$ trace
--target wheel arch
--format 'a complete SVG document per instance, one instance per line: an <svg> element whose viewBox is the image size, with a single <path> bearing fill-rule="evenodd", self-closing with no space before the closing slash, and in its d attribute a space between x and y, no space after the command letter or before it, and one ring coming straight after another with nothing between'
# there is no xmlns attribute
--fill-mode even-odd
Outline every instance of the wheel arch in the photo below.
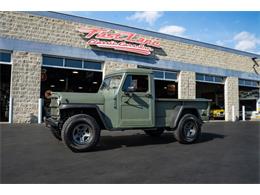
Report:
<svg viewBox="0 0 260 195"><path fill-rule="evenodd" d="M104 114L101 111L97 105L85 104L62 104L60 107L61 117L64 123L66 119L74 115L79 114L85 114L89 115L95 119L99 125L101 129L108 129L107 125L104 118Z"/></svg>
<svg viewBox="0 0 260 195"><path fill-rule="evenodd" d="M177 128L180 121L182 117L186 114L191 114L197 117L198 119L198 123L200 124L204 123L203 122L199 113L198 109L196 107L188 106L176 106L173 111L171 116L170 127L171 129L175 129Z"/></svg>

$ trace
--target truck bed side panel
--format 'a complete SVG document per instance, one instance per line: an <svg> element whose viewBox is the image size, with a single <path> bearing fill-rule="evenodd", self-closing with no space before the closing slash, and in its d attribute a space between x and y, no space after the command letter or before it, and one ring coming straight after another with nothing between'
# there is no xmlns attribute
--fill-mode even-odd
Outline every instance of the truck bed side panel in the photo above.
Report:
<svg viewBox="0 0 260 195"><path fill-rule="evenodd" d="M172 114L175 107L178 106L184 105L185 106L190 106L198 109L199 112L203 120L207 120L207 115L209 107L209 101L207 100L202 100L198 99L194 100L171 99L156 99L155 104L155 108L156 126L159 127L169 127L170 125Z"/></svg>

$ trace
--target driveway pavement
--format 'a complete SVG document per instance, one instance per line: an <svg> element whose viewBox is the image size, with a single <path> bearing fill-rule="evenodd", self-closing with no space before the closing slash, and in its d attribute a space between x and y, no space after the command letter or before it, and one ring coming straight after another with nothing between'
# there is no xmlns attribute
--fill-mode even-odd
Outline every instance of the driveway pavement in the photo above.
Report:
<svg viewBox="0 0 260 195"><path fill-rule="evenodd" d="M1 125L1 183L260 183L260 122L244 122L230 123L220 122L212 123L204 124L202 137L198 143L190 145L181 145L176 141L171 133L165 133L161 138L153 138L146 135L141 131L137 131L113 132L103 131L100 144L95 151L86 153L74 153L67 148L53 137L47 128L42 125Z"/></svg>

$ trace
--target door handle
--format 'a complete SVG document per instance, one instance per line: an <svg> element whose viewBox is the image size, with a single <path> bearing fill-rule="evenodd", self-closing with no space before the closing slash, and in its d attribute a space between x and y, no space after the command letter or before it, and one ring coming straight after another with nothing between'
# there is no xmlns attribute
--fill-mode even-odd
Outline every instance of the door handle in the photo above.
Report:
<svg viewBox="0 0 260 195"><path fill-rule="evenodd" d="M150 98L152 98L152 94L148 93L145 95L145 97Z"/></svg>

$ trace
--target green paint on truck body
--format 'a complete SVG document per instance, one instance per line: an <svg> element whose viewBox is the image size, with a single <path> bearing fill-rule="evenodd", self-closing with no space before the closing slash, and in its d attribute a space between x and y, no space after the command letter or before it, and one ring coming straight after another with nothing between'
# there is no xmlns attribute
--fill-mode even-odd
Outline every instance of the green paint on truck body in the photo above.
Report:
<svg viewBox="0 0 260 195"><path fill-rule="evenodd" d="M179 106L188 106L196 108L203 120L207 120L209 113L209 100L203 99L188 100L178 99L156 99L155 96L154 82L153 71L146 69L122 69L106 76L102 84L98 93L78 93L56 92L52 95L51 108L51 116L58 121L62 121L60 114L60 109L63 104L82 105L82 110L85 109L84 113L88 114L88 108L85 108L85 105L93 105L97 107L103 118L103 120L107 129L125 129L146 128L167 127L171 126L174 109ZM123 87L129 75L132 77L142 75L147 76L148 82L148 89L144 92L132 92L124 91Z"/></svg>

